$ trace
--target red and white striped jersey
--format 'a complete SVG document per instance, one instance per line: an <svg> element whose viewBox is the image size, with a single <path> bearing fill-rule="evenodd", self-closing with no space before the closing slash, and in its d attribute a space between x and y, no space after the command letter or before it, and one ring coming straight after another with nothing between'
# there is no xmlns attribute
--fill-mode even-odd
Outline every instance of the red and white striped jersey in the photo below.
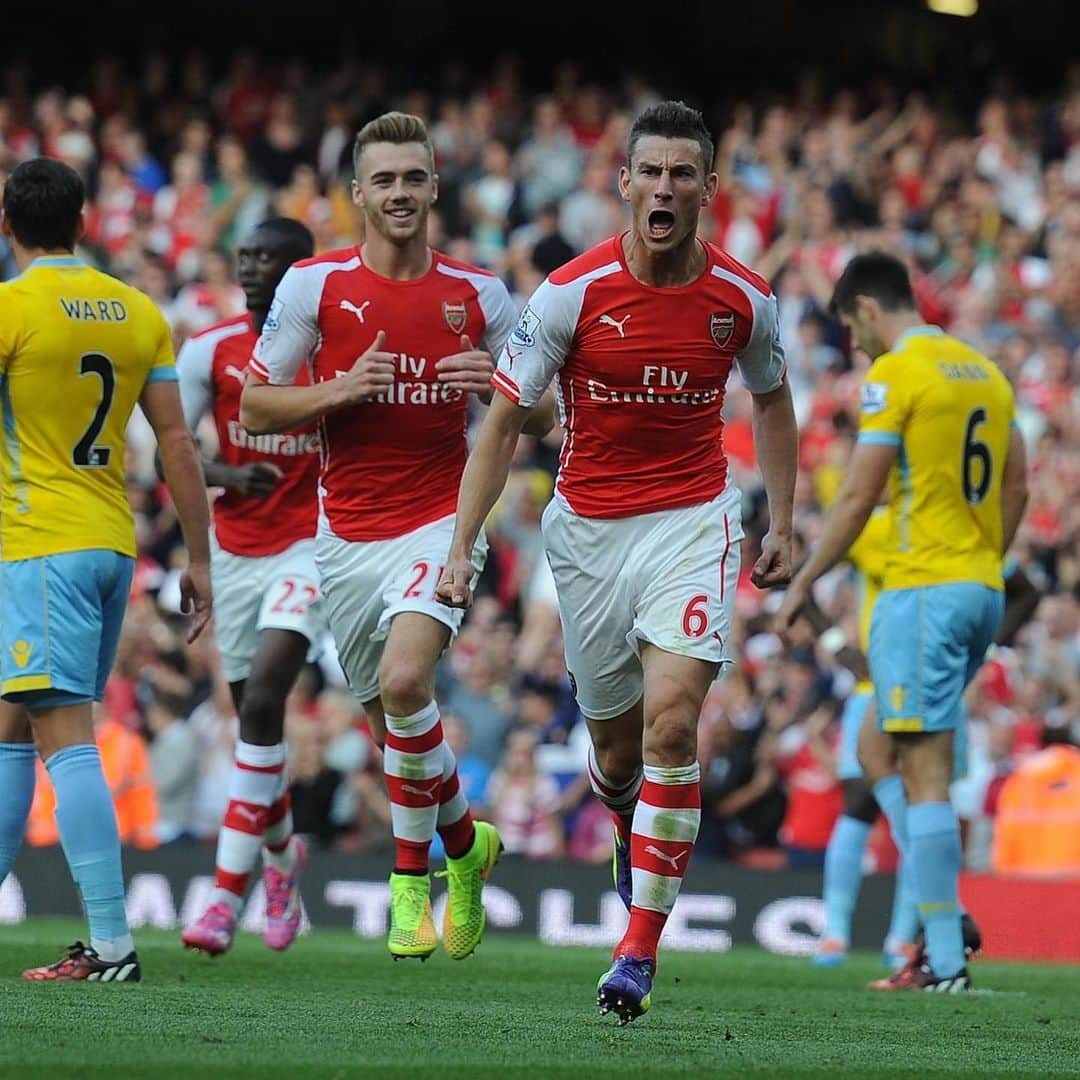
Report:
<svg viewBox="0 0 1080 1080"><path fill-rule="evenodd" d="M283 434L251 436L239 422L240 398L252 349L258 337L247 313L220 323L188 339L179 352L177 363L183 409L188 424L192 429L211 408L220 446L219 456L224 465L237 466L268 461L283 471L283 479L266 499L252 499L227 490L213 504L214 531L221 547L230 553L253 558L275 555L299 541L315 536L317 522L320 437L315 423ZM297 381L307 383L307 370L301 370Z"/></svg>
<svg viewBox="0 0 1080 1080"><path fill-rule="evenodd" d="M519 405L533 407L554 377L564 432L557 491L572 511L584 517L615 518L708 502L725 490L728 464L722 446L722 412L727 378L734 363L752 394L768 393L782 385L786 370L775 300L767 283L714 245L705 243L706 267L698 279L683 287L661 288L641 284L627 269L621 237L612 237L552 273L532 295L501 356L493 381L499 390Z"/></svg>
<svg viewBox="0 0 1080 1080"><path fill-rule="evenodd" d="M397 537L454 512L466 455L467 396L438 382L435 366L440 359L462 351L461 334L467 334L475 346L498 356L517 318L507 289L497 276L434 252L430 271L416 280L389 280L363 264L359 248L353 247L296 263L283 277L252 358L251 369L273 385L290 385L308 356L315 383L348 371L382 329L386 334L385 349L397 356L395 383L375 400L328 414L322 422L325 451L320 489L322 512L331 531L342 540L367 541Z"/></svg>

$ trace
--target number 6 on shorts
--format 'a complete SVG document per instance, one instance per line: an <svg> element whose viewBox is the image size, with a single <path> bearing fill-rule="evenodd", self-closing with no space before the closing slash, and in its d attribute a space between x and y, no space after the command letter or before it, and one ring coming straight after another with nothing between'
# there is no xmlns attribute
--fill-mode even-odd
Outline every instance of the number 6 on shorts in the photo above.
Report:
<svg viewBox="0 0 1080 1080"><path fill-rule="evenodd" d="M709 617L707 609L710 597L706 594L699 594L692 597L687 603L682 615L682 628L685 635L690 638L700 638L706 634L709 624Z"/></svg>

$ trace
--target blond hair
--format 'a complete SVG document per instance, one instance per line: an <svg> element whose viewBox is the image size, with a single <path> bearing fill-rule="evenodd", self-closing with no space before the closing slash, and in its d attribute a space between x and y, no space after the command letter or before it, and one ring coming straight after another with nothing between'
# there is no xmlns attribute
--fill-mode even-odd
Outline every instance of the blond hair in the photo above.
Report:
<svg viewBox="0 0 1080 1080"><path fill-rule="evenodd" d="M359 162L364 148L375 143L389 143L394 144L419 143L425 147L434 173L434 148L424 121L419 116L393 111L381 115L368 123L357 133L354 144L353 153L354 172L359 176Z"/></svg>

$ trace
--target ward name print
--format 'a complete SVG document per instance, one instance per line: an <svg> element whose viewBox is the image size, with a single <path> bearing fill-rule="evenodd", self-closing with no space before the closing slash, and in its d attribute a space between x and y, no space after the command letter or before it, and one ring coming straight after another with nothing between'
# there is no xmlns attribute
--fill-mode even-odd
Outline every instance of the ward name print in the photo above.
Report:
<svg viewBox="0 0 1080 1080"><path fill-rule="evenodd" d="M124 322L127 318L127 309L120 300L97 298L91 299L58 297L63 314L69 319L87 322Z"/></svg>

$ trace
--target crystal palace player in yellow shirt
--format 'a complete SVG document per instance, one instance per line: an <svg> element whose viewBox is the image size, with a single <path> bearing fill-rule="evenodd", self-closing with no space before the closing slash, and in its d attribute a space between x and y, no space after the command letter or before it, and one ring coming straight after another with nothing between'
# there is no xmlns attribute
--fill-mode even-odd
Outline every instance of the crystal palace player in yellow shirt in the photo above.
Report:
<svg viewBox="0 0 1080 1080"><path fill-rule="evenodd" d="M134 568L135 532L125 486L125 431L136 402L141 405L157 436L166 478L179 514L191 561L181 583L183 609L196 613L189 635L193 638L210 618L208 512L201 472L179 403L169 327L148 296L90 267L72 253L82 229L83 183L75 171L54 160L34 159L14 169L4 188L2 229L13 249L21 275L0 286L0 396L4 433L0 445L0 691L6 700L29 710L34 739L57 792L56 816L63 847L90 922L90 945L74 945L60 962L23 973L30 980L138 980L140 971L124 911L124 887L115 814L94 741L92 707L101 700L119 637ZM1 853L17 850L25 822L17 812L33 789L32 738L18 711L4 710L0 743Z"/></svg>
<svg viewBox="0 0 1080 1080"><path fill-rule="evenodd" d="M831 304L858 346L874 359L863 389L859 442L819 543L789 589L777 618L781 629L788 627L802 606L813 582L843 556L866 522L888 477L892 522L882 591L874 608L869 657L879 727L895 741L906 800L907 857L912 861L919 911L925 930L929 961L910 986L950 993L968 989L957 887L961 856L958 820L949 799L955 733L964 720L962 694L996 635L1003 611L1003 557L1014 536L1026 503L1025 451L1015 425L1013 389L994 364L965 344L921 322L905 266L891 255L870 253L854 257L837 283Z"/></svg>

